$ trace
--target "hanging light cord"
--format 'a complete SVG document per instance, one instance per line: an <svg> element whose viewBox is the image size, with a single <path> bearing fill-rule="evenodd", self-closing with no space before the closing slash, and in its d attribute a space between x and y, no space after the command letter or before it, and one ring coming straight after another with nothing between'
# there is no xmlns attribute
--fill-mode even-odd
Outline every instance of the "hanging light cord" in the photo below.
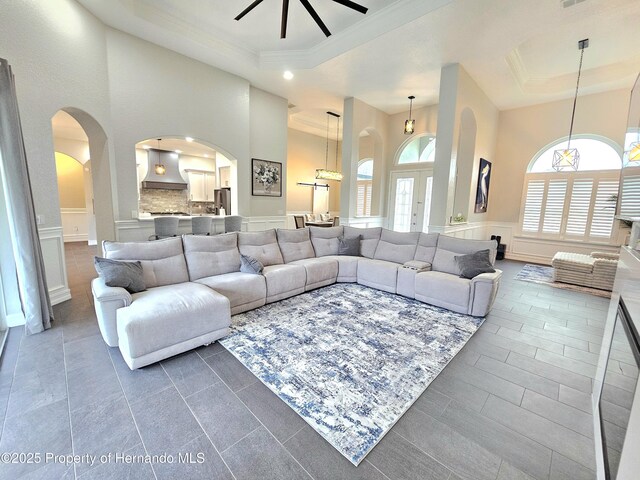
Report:
<svg viewBox="0 0 640 480"><path fill-rule="evenodd" d="M339 133L340 119L338 116L337 120L336 139L336 171L338 170L338 166L337 168L338 162L338 153L339 149L338 147Z"/></svg>
<svg viewBox="0 0 640 480"><path fill-rule="evenodd" d="M410 109L409 120L412 120L412 104L413 100L414 99L410 98Z"/></svg>
<svg viewBox="0 0 640 480"><path fill-rule="evenodd" d="M328 160L329 140L329 115L327 115L327 123L326 140L325 159L325 170L329 169L328 168Z"/></svg>
<svg viewBox="0 0 640 480"><path fill-rule="evenodd" d="M576 90L574 98L573 108L570 127L570 131L567 149L568 150L570 149L570 145L574 123L574 120L577 102L579 85L580 84L581 72L583 61L584 52L585 48L581 48L581 53L579 66L579 70L577 79Z"/></svg>

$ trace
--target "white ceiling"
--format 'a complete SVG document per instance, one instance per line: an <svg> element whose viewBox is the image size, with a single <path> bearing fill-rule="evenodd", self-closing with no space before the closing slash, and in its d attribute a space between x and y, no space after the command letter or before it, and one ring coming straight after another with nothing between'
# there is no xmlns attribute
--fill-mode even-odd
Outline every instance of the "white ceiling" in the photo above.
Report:
<svg viewBox="0 0 640 480"><path fill-rule="evenodd" d="M77 0L108 25L248 79L255 86L287 98L295 107L290 110L290 127L324 136L327 110L341 112L344 98L353 96L389 114L407 110L407 95L417 96L414 106L437 104L441 66L448 63L460 62L499 109L505 109L573 97L579 57L578 40L589 37L592 45L585 53L581 94L595 93L620 88L630 88L640 69L640 0L586 0L567 8L558 0L359 0L370 12L364 15L328 0L310 0L334 35L326 39L298 0L291 0L287 40L279 39L282 0L265 0L239 22L232 19L253 0ZM293 70L295 78L289 82L281 77L285 69Z"/></svg>

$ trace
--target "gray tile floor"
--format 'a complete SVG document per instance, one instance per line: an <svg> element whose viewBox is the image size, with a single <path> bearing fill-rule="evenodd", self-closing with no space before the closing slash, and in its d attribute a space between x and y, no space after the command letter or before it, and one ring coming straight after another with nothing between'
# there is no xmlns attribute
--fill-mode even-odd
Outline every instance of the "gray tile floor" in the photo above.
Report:
<svg viewBox="0 0 640 480"><path fill-rule="evenodd" d="M13 329L0 364L0 417L3 421L0 442L0 452L36 452L53 455L98 455L98 461L70 464L58 461L0 465L0 478L227 479L433 479L444 480L469 479L595 479L590 406L590 394L608 303L608 299L512 280L523 264L509 261L499 263L505 274L495 307L481 328L357 469L346 460L218 343L133 372L125 365L117 349L107 347L99 336L88 283L93 276L92 249L81 244L66 244L67 266L73 299L55 307L56 319L52 330L25 338L19 329ZM144 454L159 456L153 464L129 461ZM175 455L175 463L162 463L162 454ZM178 463L178 454L192 454L187 463Z"/></svg>

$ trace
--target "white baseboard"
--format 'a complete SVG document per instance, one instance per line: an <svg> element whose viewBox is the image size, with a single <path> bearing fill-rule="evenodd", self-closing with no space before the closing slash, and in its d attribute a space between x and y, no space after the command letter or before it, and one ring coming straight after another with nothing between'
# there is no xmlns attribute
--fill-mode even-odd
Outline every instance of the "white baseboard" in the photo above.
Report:
<svg viewBox="0 0 640 480"><path fill-rule="evenodd" d="M63 302L72 299L71 293L69 288L56 288L58 289L49 290L50 299L52 305L56 305Z"/></svg>
<svg viewBox="0 0 640 480"><path fill-rule="evenodd" d="M88 234L65 234L63 237L65 243L70 242L88 242Z"/></svg>

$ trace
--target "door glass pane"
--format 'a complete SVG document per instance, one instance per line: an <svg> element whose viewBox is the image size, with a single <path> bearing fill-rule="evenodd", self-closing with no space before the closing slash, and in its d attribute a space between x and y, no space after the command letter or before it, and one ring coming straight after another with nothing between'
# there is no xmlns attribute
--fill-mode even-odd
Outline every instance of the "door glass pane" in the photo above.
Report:
<svg viewBox="0 0 640 480"><path fill-rule="evenodd" d="M424 215L423 224L423 232L428 233L428 229L430 217L430 208L432 195L432 191L433 177L428 177L427 180L426 187Z"/></svg>
<svg viewBox="0 0 640 480"><path fill-rule="evenodd" d="M393 230L400 232L409 232L411 229L411 218L413 199L414 178L398 178L396 182L395 210L394 215L394 223Z"/></svg>

